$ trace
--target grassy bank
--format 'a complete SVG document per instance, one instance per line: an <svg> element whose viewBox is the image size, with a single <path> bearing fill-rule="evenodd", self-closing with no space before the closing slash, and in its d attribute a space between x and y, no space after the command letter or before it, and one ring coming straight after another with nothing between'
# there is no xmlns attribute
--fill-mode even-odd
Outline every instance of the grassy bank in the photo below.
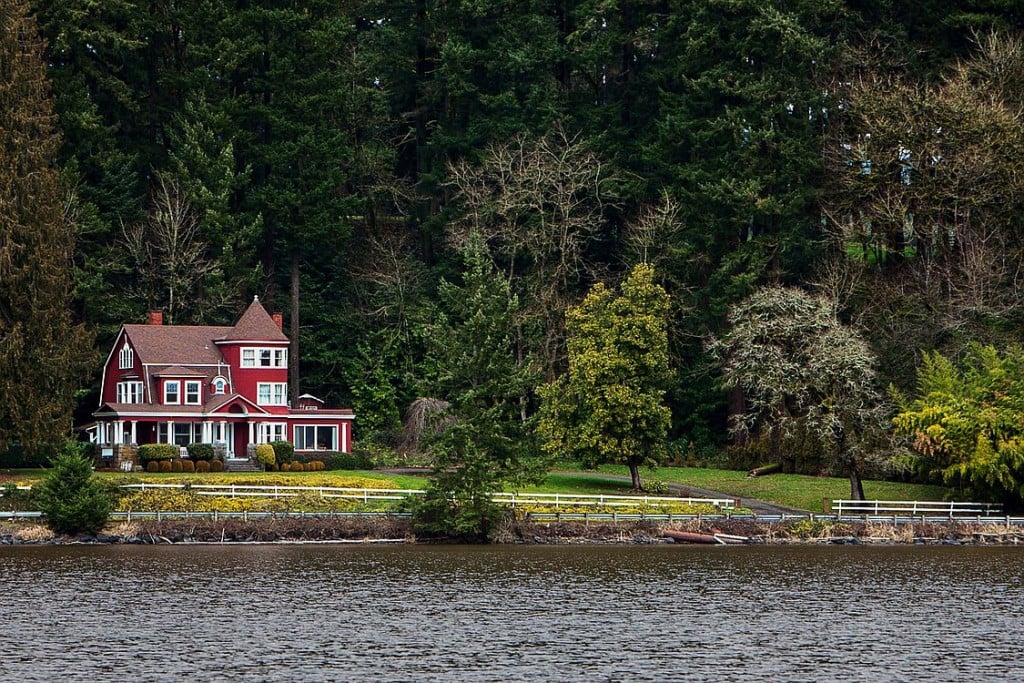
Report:
<svg viewBox="0 0 1024 683"><path fill-rule="evenodd" d="M849 499L849 484L848 479L786 474L776 474L750 479L744 471L692 468L664 467L642 471L642 477L715 491L733 497L758 499L788 507L817 512L821 512L823 499ZM380 488L423 489L427 483L425 476L368 471L338 471L321 472L281 472L262 474L241 473L193 474L169 473L140 473L128 475L120 473L99 473L102 479L127 482L199 481L228 484L256 483L263 477L273 477L276 482L300 486L352 486L352 479L380 482L372 485ZM630 484L620 479L629 475L625 466L602 466L598 471L572 470L550 472L543 485L523 489L531 492L593 494L631 494ZM865 494L869 499L892 500L944 500L949 492L943 487L869 480L864 482ZM0 480L34 483L44 476L46 470L15 470L0 473Z"/></svg>
<svg viewBox="0 0 1024 683"><path fill-rule="evenodd" d="M850 495L849 479L787 474L776 474L750 479L745 471L692 468L663 467L652 470L643 470L640 476L720 492L730 496L757 499L803 510L821 512L823 499L848 499ZM949 491L945 487L870 480L864 482L865 496L870 499L887 500L944 500ZM548 480L559 486L572 486L573 482L582 487L605 487L607 493L620 484L599 475L605 474L629 476L626 466L603 466L596 472L561 472L552 474Z"/></svg>

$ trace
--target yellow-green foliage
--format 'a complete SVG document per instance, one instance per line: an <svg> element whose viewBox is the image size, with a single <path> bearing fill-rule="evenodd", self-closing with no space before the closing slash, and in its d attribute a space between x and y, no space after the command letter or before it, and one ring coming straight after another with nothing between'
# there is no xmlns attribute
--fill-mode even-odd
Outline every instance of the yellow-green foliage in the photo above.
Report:
<svg viewBox="0 0 1024 683"><path fill-rule="evenodd" d="M1001 355L994 347L975 344L959 366L937 353L925 353L917 374L918 384L917 395L912 401L896 395L902 412L893 420L897 433L910 437L916 455L914 463L920 470L940 475L945 483L962 488L967 495L978 498L1020 498L1024 482L1024 350L1013 346Z"/></svg>
<svg viewBox="0 0 1024 683"><path fill-rule="evenodd" d="M574 514L614 514L647 514L710 515L719 514L723 512L708 504L669 503L663 504L641 504L625 506L597 505L583 505L561 504L557 506L550 504L517 504L514 509L524 513L547 514L559 513Z"/></svg>
<svg viewBox="0 0 1024 683"><path fill-rule="evenodd" d="M274 447L268 443L256 445L256 460L262 465L266 466L276 463Z"/></svg>
<svg viewBox="0 0 1024 683"><path fill-rule="evenodd" d="M177 512L337 512L352 511L362 507L362 502L357 500L334 498L322 498L311 492L304 493L298 496L275 498L239 496L235 497L198 495L193 491L178 490L170 491L151 491L147 490L122 497L117 506L118 511Z"/></svg>

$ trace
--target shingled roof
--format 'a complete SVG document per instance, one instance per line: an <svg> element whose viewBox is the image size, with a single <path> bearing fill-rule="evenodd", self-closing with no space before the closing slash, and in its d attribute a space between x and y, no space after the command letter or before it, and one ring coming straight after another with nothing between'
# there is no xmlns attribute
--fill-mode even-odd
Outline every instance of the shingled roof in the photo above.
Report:
<svg viewBox="0 0 1024 683"><path fill-rule="evenodd" d="M273 319L259 301L258 297L254 297L253 301L245 312L230 331L223 337L223 341L274 341L287 342L288 338L283 333Z"/></svg>
<svg viewBox="0 0 1024 683"><path fill-rule="evenodd" d="M157 364L171 366L186 363L190 365L212 365L225 362L220 350L216 347L214 340L230 334L233 328L229 327L203 326L172 326L133 324L126 324L124 328L141 361L149 365Z"/></svg>

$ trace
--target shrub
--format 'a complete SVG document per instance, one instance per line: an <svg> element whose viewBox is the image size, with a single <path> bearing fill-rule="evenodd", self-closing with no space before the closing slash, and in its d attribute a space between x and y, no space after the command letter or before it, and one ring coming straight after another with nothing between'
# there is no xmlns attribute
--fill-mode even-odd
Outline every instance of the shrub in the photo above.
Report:
<svg viewBox="0 0 1024 683"><path fill-rule="evenodd" d="M276 461L274 447L267 443L257 445L255 451L256 461L265 466L265 467L275 463Z"/></svg>
<svg viewBox="0 0 1024 683"><path fill-rule="evenodd" d="M212 444L202 443L193 443L188 445L189 456L196 461L208 461L214 458L214 448Z"/></svg>
<svg viewBox="0 0 1024 683"><path fill-rule="evenodd" d="M222 472L224 469L224 464L222 460L216 459L209 462L210 472Z"/></svg>
<svg viewBox="0 0 1024 683"><path fill-rule="evenodd" d="M366 470L373 469L373 464L369 457L366 453L336 453L329 454L326 463L326 468L332 470Z"/></svg>
<svg viewBox="0 0 1024 683"><path fill-rule="evenodd" d="M172 472L172 465L170 460L161 460L159 462L160 472L166 473L168 472Z"/></svg>
<svg viewBox="0 0 1024 683"><path fill-rule="evenodd" d="M141 461L151 461L155 460L160 461L169 460L180 457L180 448L173 444L156 443L158 444L144 444L138 447L138 456Z"/></svg>
<svg viewBox="0 0 1024 683"><path fill-rule="evenodd" d="M290 441L278 440L270 443L274 450L276 463L291 461L293 459L294 453L294 446Z"/></svg>
<svg viewBox="0 0 1024 683"><path fill-rule="evenodd" d="M183 472L183 467L181 459L171 460L171 471L174 473L179 473Z"/></svg>
<svg viewBox="0 0 1024 683"><path fill-rule="evenodd" d="M325 465L322 461L318 460L311 460L308 464L311 471L322 471L325 469Z"/></svg>
<svg viewBox="0 0 1024 683"><path fill-rule="evenodd" d="M78 533L96 533L106 524L111 507L111 501L104 492L101 484L93 478L91 459L70 447L53 460L53 468L35 491L36 499L49 528L57 533L73 534Z"/></svg>
<svg viewBox="0 0 1024 683"><path fill-rule="evenodd" d="M195 464L190 460L181 461L182 471L186 473L195 473Z"/></svg>
<svg viewBox="0 0 1024 683"><path fill-rule="evenodd" d="M206 473L210 472L211 468L211 461L199 460L201 461L196 462L194 468L196 473Z"/></svg>
<svg viewBox="0 0 1024 683"><path fill-rule="evenodd" d="M146 471L150 473L156 473L160 471L160 462L156 460L149 460L146 465Z"/></svg>

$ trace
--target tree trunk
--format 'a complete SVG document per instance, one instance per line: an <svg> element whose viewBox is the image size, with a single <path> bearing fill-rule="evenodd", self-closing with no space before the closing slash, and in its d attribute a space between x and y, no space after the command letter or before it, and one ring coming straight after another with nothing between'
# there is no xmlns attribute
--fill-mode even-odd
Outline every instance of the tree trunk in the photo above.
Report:
<svg viewBox="0 0 1024 683"><path fill-rule="evenodd" d="M638 492L641 490L641 482L639 470L639 464L635 462L630 462L629 466L632 482L633 489Z"/></svg>
<svg viewBox="0 0 1024 683"><path fill-rule="evenodd" d="M851 492L850 499L858 501L865 500L863 485L856 466L851 465L849 471L849 476L851 487Z"/></svg>
<svg viewBox="0 0 1024 683"><path fill-rule="evenodd" d="M292 406L298 406L298 398L300 394L299 355L299 261L298 248L293 248L291 256L290 289L291 298L290 325L289 376L289 392Z"/></svg>

